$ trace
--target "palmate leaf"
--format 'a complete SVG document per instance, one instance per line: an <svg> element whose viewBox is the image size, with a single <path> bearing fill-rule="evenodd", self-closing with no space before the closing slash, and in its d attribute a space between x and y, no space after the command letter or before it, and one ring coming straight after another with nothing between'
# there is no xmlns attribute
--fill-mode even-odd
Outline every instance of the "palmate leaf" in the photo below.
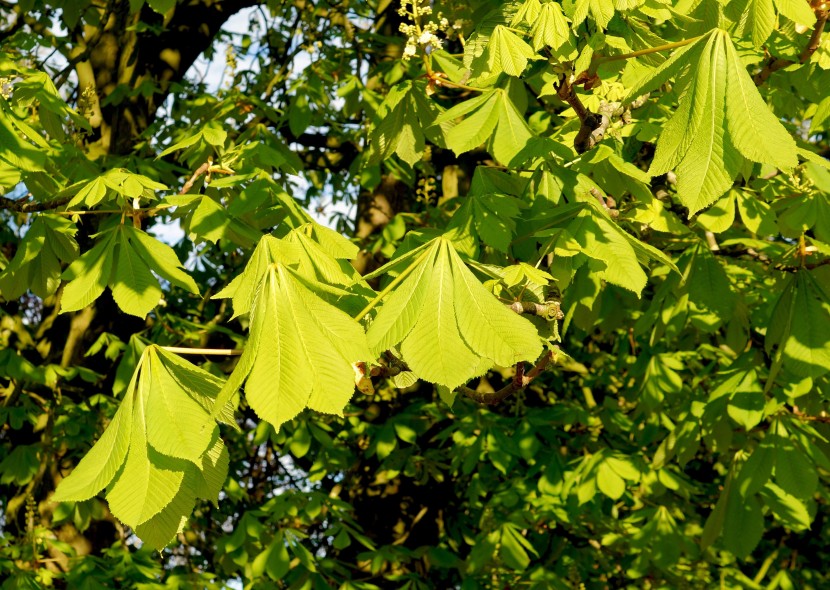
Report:
<svg viewBox="0 0 830 590"><path fill-rule="evenodd" d="M475 240L479 239L487 245L507 254L508 249L516 228L516 218L524 205L522 201L509 195L491 193L480 195L470 195L463 200L461 207L454 212L452 219L447 227L448 232L456 228L463 234L470 234Z"/></svg>
<svg viewBox="0 0 830 590"><path fill-rule="evenodd" d="M138 371L137 369L128 388L128 392L102 436L84 457L70 475L61 481L51 499L54 502L83 501L93 497L110 483L126 457L130 443L133 423L133 392L135 388Z"/></svg>
<svg viewBox="0 0 830 590"><path fill-rule="evenodd" d="M65 288L61 302L61 313L82 309L100 296L106 285L110 286L114 299L123 312L143 318L159 303L162 293L158 280L151 271L155 272L173 284L198 294L198 288L192 278L184 272L172 248L132 226L122 225L103 233L103 238L91 249L71 264L62 277L69 281Z"/></svg>
<svg viewBox="0 0 830 590"><path fill-rule="evenodd" d="M452 126L444 127L444 133L447 146L458 155L476 148L489 139L487 146L489 151L501 162L508 163L522 150L533 135L525 120L505 90L497 88L459 104L436 117L434 125L440 125L454 120L463 115L468 115L464 120Z"/></svg>
<svg viewBox="0 0 830 590"><path fill-rule="evenodd" d="M532 41L534 50L538 51L545 46L557 49L572 41L569 19L565 16L559 3L549 2L542 5L537 18L527 21L532 27Z"/></svg>
<svg viewBox="0 0 830 590"><path fill-rule="evenodd" d="M440 236L431 241L411 263L407 275L385 301L366 332L371 350L378 353L398 344L404 360L417 376L452 389L485 372L495 364L506 366L525 360L534 361L542 351L541 343L532 324L510 311L490 294L466 266L447 239Z"/></svg>
<svg viewBox="0 0 830 590"><path fill-rule="evenodd" d="M197 498L204 498L216 502L228 469L228 456L218 432L218 427L209 418L213 409L212 402L223 383L217 378L154 345L145 348L120 407L103 435L69 476L62 480L52 498L54 502L83 501L93 497L104 488L109 488L107 497L112 513L125 524L134 528L148 547L159 549L169 542L187 519Z"/></svg>
<svg viewBox="0 0 830 590"><path fill-rule="evenodd" d="M534 234L539 241L547 245L547 251L551 251L560 256L573 256L575 252L580 252L599 263L592 270L598 278L632 291L639 296L646 284L647 278L641 266L653 259L668 265L674 270L678 270L667 256L659 251L628 234L595 206L592 201L557 207L559 215L545 226L554 228L539 231Z"/></svg>
<svg viewBox="0 0 830 590"><path fill-rule="evenodd" d="M735 7L740 13L740 18L736 32L740 35L744 35L748 33L756 47L760 47L768 38L775 26L776 21L773 0L736 0L730 3L729 9Z"/></svg>
<svg viewBox="0 0 830 590"><path fill-rule="evenodd" d="M257 288L270 264L280 262L291 264L300 261L297 246L284 240L280 240L267 234L260 239L243 272L232 280L226 287L216 294L212 298L232 298L234 313L233 317L237 317L250 311Z"/></svg>
<svg viewBox="0 0 830 590"><path fill-rule="evenodd" d="M375 294L362 278L349 261L357 256L358 248L341 235L317 224L307 224L290 232L285 238L286 242L296 245L298 261L297 270L308 286L322 298L350 314L357 314Z"/></svg>
<svg viewBox="0 0 830 590"><path fill-rule="evenodd" d="M813 271L801 270L792 277L784 288L774 308L766 333L765 346L768 354L777 349L776 354L782 357L784 366L799 376L816 378L830 371L830 287L830 278L827 273L821 268Z"/></svg>
<svg viewBox="0 0 830 590"><path fill-rule="evenodd" d="M378 163L395 153L411 166L422 158L425 148L425 139L443 145L439 129L430 128L435 119L443 110L438 104L428 98L426 91L428 85L423 81L406 81L392 88L377 113L381 119L370 132L369 162Z"/></svg>
<svg viewBox="0 0 830 590"><path fill-rule="evenodd" d="M68 203L67 207L71 208L81 205L88 207L94 207L106 197L108 189L122 199L146 198L155 199L154 191L165 190L169 188L143 175L134 173L122 168L108 171L83 185Z"/></svg>
<svg viewBox="0 0 830 590"><path fill-rule="evenodd" d="M511 76L520 76L527 66L528 61L539 57L527 43L505 26L497 25L492 32L485 54L489 71L495 73L503 72Z"/></svg>
<svg viewBox="0 0 830 590"><path fill-rule="evenodd" d="M657 176L675 168L678 176L678 198L693 213L707 207L729 189L745 158L785 169L794 167L797 163L795 142L777 118L770 112L753 83L727 33L719 29L715 30L681 49L630 91L627 101L653 89L681 71L688 79L677 109L658 139L657 148L649 173Z"/></svg>
<svg viewBox="0 0 830 590"><path fill-rule="evenodd" d="M571 17L573 21L572 27L576 28L586 19L590 10L590 15L597 25L603 29L607 27L614 14L614 4L613 0L577 0L573 5Z"/></svg>
<svg viewBox="0 0 830 590"><path fill-rule="evenodd" d="M307 407L323 413L341 414L355 389L353 363L371 358L363 330L357 321L313 293L287 265L277 262L267 268L257 290L251 312L250 336L245 358L240 361L242 376L236 379L247 378L245 389L247 401L261 418L271 423L276 429Z"/></svg>
<svg viewBox="0 0 830 590"><path fill-rule="evenodd" d="M61 262L72 262L77 258L79 250L78 245L74 238L77 228L71 221L58 215L40 214L35 219L21 242L13 259L0 275L0 294L7 300L18 299L28 288L40 298L45 298L54 293L60 284Z"/></svg>
<svg viewBox="0 0 830 590"><path fill-rule="evenodd" d="M735 303L735 295L731 288L731 284L722 266L715 258L710 249L699 243L687 251L681 259L680 263L689 291L690 300L699 306L714 312L725 321L732 315Z"/></svg>

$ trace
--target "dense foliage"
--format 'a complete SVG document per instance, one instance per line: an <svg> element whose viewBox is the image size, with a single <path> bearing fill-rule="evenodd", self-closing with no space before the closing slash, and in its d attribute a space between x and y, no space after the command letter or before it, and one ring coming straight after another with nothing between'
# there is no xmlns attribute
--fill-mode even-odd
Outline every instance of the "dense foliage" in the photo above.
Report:
<svg viewBox="0 0 830 590"><path fill-rule="evenodd" d="M830 37L825 32L829 6L819 0L528 0L516 2L437 0L0 0L0 507L0 589L13 588L541 588L825 588L829 586L830 438ZM225 53L222 80L202 73Z"/></svg>

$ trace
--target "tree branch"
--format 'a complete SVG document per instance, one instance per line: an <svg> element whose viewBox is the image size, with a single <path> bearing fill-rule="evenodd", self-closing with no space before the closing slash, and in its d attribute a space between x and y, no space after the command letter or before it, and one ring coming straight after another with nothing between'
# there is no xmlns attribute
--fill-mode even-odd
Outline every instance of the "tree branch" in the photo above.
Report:
<svg viewBox="0 0 830 590"><path fill-rule="evenodd" d="M478 392L465 386L457 388L457 391L476 402L487 405L496 405L514 393L523 390L539 376L544 372L550 362L555 361L559 350L558 346L554 346L539 359L531 370L526 373L524 371L524 363L518 363L516 366L516 373L512 381L507 385L501 389L495 392Z"/></svg>
<svg viewBox="0 0 830 590"><path fill-rule="evenodd" d="M810 38L802 53L800 54L798 63L803 64L807 62L820 45L823 32L827 21L830 14L830 10L816 10L816 14L817 20ZM766 81L774 72L794 64L795 62L791 60L783 58L771 58L760 72L752 78L757 87L763 85Z"/></svg>
<svg viewBox="0 0 830 590"><path fill-rule="evenodd" d="M50 201L42 202L20 199L11 199L0 195L0 209L10 210L16 212L25 213L45 211L55 209L64 205L70 201L72 197L63 197L54 199Z"/></svg>
<svg viewBox="0 0 830 590"><path fill-rule="evenodd" d="M560 301L549 301L541 304L527 301L517 301L507 305L508 308L519 314L529 314L538 316L550 321L553 320L563 319L564 315L561 310Z"/></svg>
<svg viewBox="0 0 830 590"><path fill-rule="evenodd" d="M573 86L578 83L590 83L590 79L579 82L583 78L578 78L573 82L569 81L568 76L564 74L560 79L560 84L557 90L558 97L569 104L574 110L581 123L580 128L574 140L574 148L577 153L581 154L589 150L601 140L611 119L605 115L594 113L587 109L576 94Z"/></svg>

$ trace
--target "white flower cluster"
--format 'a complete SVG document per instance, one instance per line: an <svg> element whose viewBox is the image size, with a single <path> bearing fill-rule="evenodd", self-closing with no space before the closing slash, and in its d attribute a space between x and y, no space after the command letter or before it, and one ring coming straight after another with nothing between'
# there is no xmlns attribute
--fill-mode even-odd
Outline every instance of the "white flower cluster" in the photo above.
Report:
<svg viewBox="0 0 830 590"><path fill-rule="evenodd" d="M427 5L420 5L424 0L401 0L401 7L398 11L399 16L408 17L412 20L412 24L402 23L399 28L400 32L407 36L407 40L403 55L404 61L417 54L418 45L429 51L441 49L443 41L435 34L449 28L449 21L439 13L437 22L429 21L422 25L420 17L432 15L432 7Z"/></svg>

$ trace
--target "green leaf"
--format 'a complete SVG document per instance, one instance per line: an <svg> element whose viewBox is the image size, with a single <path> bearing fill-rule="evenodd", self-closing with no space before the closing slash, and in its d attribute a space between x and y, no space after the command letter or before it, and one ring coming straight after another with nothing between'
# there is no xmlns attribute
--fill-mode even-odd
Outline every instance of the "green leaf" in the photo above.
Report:
<svg viewBox="0 0 830 590"><path fill-rule="evenodd" d="M460 109L456 111L457 108L462 106L466 109L473 109L472 114L446 132L446 144L457 155L471 150L483 144L486 139L492 134L499 120L502 111L499 103L501 94L499 90L494 90L470 100L444 112L443 116L436 119L436 123L443 121L448 121L466 112L472 112Z"/></svg>
<svg viewBox="0 0 830 590"><path fill-rule="evenodd" d="M30 482L37 473L41 462L39 458L39 445L20 445L14 447L4 459L0 463L0 483L5 484L12 484L18 486L24 486Z"/></svg>
<svg viewBox="0 0 830 590"><path fill-rule="evenodd" d="M718 200L710 207L697 216L696 222L706 229L714 233L721 233L733 226L735 218L735 203L736 201L735 190L730 190L726 195Z"/></svg>
<svg viewBox="0 0 830 590"><path fill-rule="evenodd" d="M198 237L216 244L219 240L227 238L231 221L225 208L209 196L204 195L199 199L199 203L193 211L188 224L188 230L198 236Z"/></svg>
<svg viewBox="0 0 830 590"><path fill-rule="evenodd" d="M115 231L109 231L96 245L71 264L63 274L63 278L69 281L65 287L61 299L61 313L79 310L87 306L100 296L109 281L114 260L113 252L117 235Z"/></svg>
<svg viewBox="0 0 830 590"><path fill-rule="evenodd" d="M505 26L497 25L492 32L487 48L486 57L489 70L494 73L503 72L511 76L521 76L527 66L528 60L537 58L536 54L527 43Z"/></svg>
<svg viewBox="0 0 830 590"><path fill-rule="evenodd" d="M524 570L530 565L530 557L527 552L537 553L529 542L528 542L515 525L508 523L501 527L499 556L505 564L512 569L517 570Z"/></svg>
<svg viewBox="0 0 830 590"><path fill-rule="evenodd" d="M730 282L722 265L716 258L708 247L702 243L698 243L683 256L680 263L689 291L690 300L700 307L714 312L724 319L731 317L734 309L736 298Z"/></svg>
<svg viewBox="0 0 830 590"><path fill-rule="evenodd" d="M584 254L599 262L594 273L599 278L627 289L639 295L646 284L647 278L640 265L638 253L632 243L638 241L630 237L604 214L599 211L590 203L578 203L572 206L579 210L575 216L564 217L565 223L556 225L567 230L545 230L535 235L543 241L546 236L553 236L549 243L554 253L565 255L574 255L567 242L577 245ZM641 244L641 249L645 248L645 244Z"/></svg>
<svg viewBox="0 0 830 590"><path fill-rule="evenodd" d="M0 159L6 161L14 168L23 172L43 171L46 160L46 153L41 149L33 146L19 137L10 120L14 116L2 108L0 112Z"/></svg>
<svg viewBox="0 0 830 590"><path fill-rule="evenodd" d="M244 271L236 277L212 298L233 298L234 318L250 311L257 288L265 274L269 265L275 262L296 263L299 258L295 245L284 240L280 240L267 234L261 238L249 259Z"/></svg>
<svg viewBox="0 0 830 590"><path fill-rule="evenodd" d="M70 220L56 215L40 214L34 220L20 243L13 259L0 274L0 292L6 300L18 299L28 289L41 298L45 298L53 294L60 284L61 262L72 262L78 255L78 245L74 238L77 228Z"/></svg>
<svg viewBox="0 0 830 590"><path fill-rule="evenodd" d="M597 469L597 487L603 494L612 499L617 500L623 496L626 488L624 479L618 475L614 469L606 462L601 462Z"/></svg>
<svg viewBox="0 0 830 590"><path fill-rule="evenodd" d="M723 546L741 559L746 558L760 542L764 528L764 521L760 504L756 496L745 498L737 493L729 494L723 525Z"/></svg>
<svg viewBox="0 0 830 590"><path fill-rule="evenodd" d="M133 404L131 439L124 467L107 495L107 499L112 512L120 521L129 526L134 527L145 522L163 510L174 498L183 485L184 472L173 462L157 453L151 454L147 444L146 431L147 426L144 405L150 391L150 384L144 379L139 379L131 395L135 395L138 403Z"/></svg>
<svg viewBox="0 0 830 590"><path fill-rule="evenodd" d="M77 193L67 204L67 208L71 209L77 205L82 204L89 208L93 207L103 200L106 194L107 186L102 177L99 176L84 185Z"/></svg>
<svg viewBox="0 0 830 590"><path fill-rule="evenodd" d="M741 60L736 49L727 35L723 33L727 64L726 79L726 119L729 135L735 148L745 157L756 162L766 163L779 168L787 169L795 167L798 163L795 142L776 116L772 113L764 102Z"/></svg>
<svg viewBox="0 0 830 590"><path fill-rule="evenodd" d="M515 164L514 160L525 147L533 135L525 120L505 90L497 90L499 99L497 111L498 118L491 144L489 148L498 161L507 164Z"/></svg>
<svg viewBox="0 0 830 590"><path fill-rule="evenodd" d="M764 440L752 453L742 467L736 480L736 484L740 493L744 497L752 496L759 492L770 481L775 463L775 452L773 444L768 440Z"/></svg>
<svg viewBox="0 0 830 590"><path fill-rule="evenodd" d="M159 355L151 352L148 356L146 369L150 374L150 387L153 395L147 397L145 410L147 419L147 442L160 453L198 463L201 457L210 446L213 430L202 427L210 413L186 392L168 371Z"/></svg>
<svg viewBox="0 0 830 590"><path fill-rule="evenodd" d="M159 303L162 293L157 280L152 274L146 263L133 248L126 231L119 230L120 236L116 244L115 264L110 285L115 302L126 313L143 318Z"/></svg>
<svg viewBox="0 0 830 590"><path fill-rule="evenodd" d="M614 14L614 5L612 0L577 0L573 5L573 13L570 15L573 21L572 26L575 29L584 21L590 12L592 18L600 28L606 29Z"/></svg>
<svg viewBox="0 0 830 590"><path fill-rule="evenodd" d="M707 43L708 36L703 36L693 42L678 49L664 62L656 69L648 71L631 86L623 102L630 102L642 95L657 89L688 65L697 61L701 56Z"/></svg>
<svg viewBox="0 0 830 590"><path fill-rule="evenodd" d="M520 200L508 195L492 194L470 195L463 202L462 206L453 214L453 218L447 226L448 232L458 227L460 231L468 233L472 230L474 234L473 239L480 239L486 244L502 252L507 253L510 243L513 238L516 226L515 219L518 215L523 204Z"/></svg>
<svg viewBox="0 0 830 590"><path fill-rule="evenodd" d="M101 437L70 474L60 482L51 500L52 502L83 501L93 497L110 483L125 460L130 443L133 417L133 394L128 393ZM135 376L129 388L135 385Z"/></svg>
<svg viewBox="0 0 830 590"><path fill-rule="evenodd" d="M783 364L798 376L817 378L830 371L830 297L821 284L814 276L816 271L801 270L792 277L784 288L773 310L766 335L765 346L768 354L777 349L777 355L783 355Z"/></svg>
<svg viewBox="0 0 830 590"><path fill-rule="evenodd" d="M410 260L410 264L407 268L411 274L402 282L385 298L381 309L371 322L366 333L368 344L374 354L378 355L401 342L410 332L420 317L425 302L430 281L430 270L434 264L436 250L435 243L431 243L419 250L419 256L407 256L404 260ZM389 265L377 270L386 271Z"/></svg>
<svg viewBox="0 0 830 590"><path fill-rule="evenodd" d="M151 269L163 279L194 294L199 294L199 288L191 276L182 270L182 265L172 248L142 231L130 226L123 226L122 230L129 240L133 249Z"/></svg>
<svg viewBox="0 0 830 590"><path fill-rule="evenodd" d="M163 15L175 6L177 0L146 0L148 5L155 11Z"/></svg>
<svg viewBox="0 0 830 590"><path fill-rule="evenodd" d="M775 469L774 473L775 481L784 491L801 500L807 500L815 493L818 483L818 473L816 467L805 454L803 450L799 448L790 440L780 435L774 435L773 443L775 450Z"/></svg>
<svg viewBox="0 0 830 590"><path fill-rule="evenodd" d="M766 486L761 492L761 496L766 504L771 509L777 520L792 530L798 532L809 530L813 520L810 515L804 502L786 492L778 486L770 482Z"/></svg>
<svg viewBox="0 0 830 590"><path fill-rule="evenodd" d="M815 133L826 128L827 128L826 122L830 119L830 95L821 101L817 106L816 110L811 120L810 131L811 133Z"/></svg>
<svg viewBox="0 0 830 590"><path fill-rule="evenodd" d="M528 21L532 27L531 32L533 36L533 47L537 52L545 46L558 49L567 43L571 43L571 32L568 18L564 14L559 3L550 2L543 4L537 18Z"/></svg>
<svg viewBox="0 0 830 590"><path fill-rule="evenodd" d="M437 129L430 129L443 109L427 96L427 84L421 81L413 82L406 81L391 90L377 111L382 120L375 125L370 134L369 163L378 163L395 153L411 166L423 158L425 147L425 141L428 137L433 143L444 144Z"/></svg>
<svg viewBox="0 0 830 590"><path fill-rule="evenodd" d="M763 101L737 53L727 33L716 30L677 52L659 68L629 91L628 100L665 82L686 64L687 86L675 113L663 129L649 173L657 176L675 168L678 176L678 198L693 214L713 203L730 187L745 158L783 168L791 168L797 164L795 142Z"/></svg>
<svg viewBox="0 0 830 590"><path fill-rule="evenodd" d="M726 56L723 49L724 42L731 43L724 34L715 33L711 36L698 64L696 75L701 92L697 93L692 108L695 114L700 113L700 122L692 137L687 149L676 166L678 198L693 214L716 201L730 186L742 163L742 159L733 146L726 130L726 113L724 108L727 86L727 71ZM658 172L650 169L651 175Z"/></svg>
<svg viewBox="0 0 830 590"><path fill-rule="evenodd" d="M761 236L777 235L778 231L776 216L769 205L753 194L742 190L737 190L737 202L738 208L742 221L750 231Z"/></svg>
<svg viewBox="0 0 830 590"><path fill-rule="evenodd" d="M808 2L797 0L774 0L775 5L779 13L796 23L810 28L816 23L816 15Z"/></svg>
<svg viewBox="0 0 830 590"><path fill-rule="evenodd" d="M776 25L775 11L773 5L773 0L745 0L741 8L741 16L738 24L737 31L739 35L745 35L749 33L755 46L760 47L766 41Z"/></svg>
<svg viewBox="0 0 830 590"><path fill-rule="evenodd" d="M261 418L268 421L277 429L306 407L325 413L340 414L354 392L353 363L371 358L363 330L357 322L313 293L281 262L269 266L258 288L251 314L251 331L248 345L253 355L245 389L248 402Z"/></svg>
<svg viewBox="0 0 830 590"><path fill-rule="evenodd" d="M366 333L372 351L380 352L399 343L404 360L419 377L452 389L489 369L494 363L507 366L523 360L535 360L541 352L541 345L532 325L497 302L466 267L447 239L437 237L411 265L410 275L388 296Z"/></svg>

